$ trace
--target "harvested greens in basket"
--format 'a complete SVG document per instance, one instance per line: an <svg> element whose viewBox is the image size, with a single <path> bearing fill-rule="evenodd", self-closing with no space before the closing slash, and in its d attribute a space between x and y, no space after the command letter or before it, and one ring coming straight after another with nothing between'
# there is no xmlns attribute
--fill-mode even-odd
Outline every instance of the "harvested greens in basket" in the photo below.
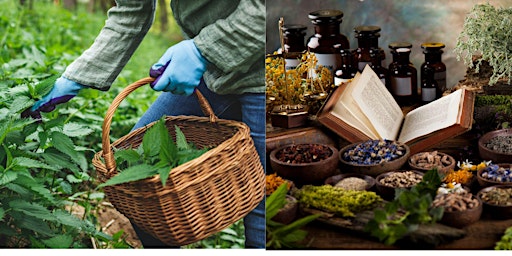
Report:
<svg viewBox="0 0 512 256"><path fill-rule="evenodd" d="M104 183L99 185L99 187L110 186L145 179L153 176L159 174L163 185L165 187L171 169L194 159L208 151L208 148L198 149L193 143L188 143L184 134L178 126L174 125L176 137L176 143L173 139L166 128L165 117L158 121L146 131L143 137L142 142L136 149L131 148L123 149L115 149L114 155L119 173L108 180Z"/></svg>

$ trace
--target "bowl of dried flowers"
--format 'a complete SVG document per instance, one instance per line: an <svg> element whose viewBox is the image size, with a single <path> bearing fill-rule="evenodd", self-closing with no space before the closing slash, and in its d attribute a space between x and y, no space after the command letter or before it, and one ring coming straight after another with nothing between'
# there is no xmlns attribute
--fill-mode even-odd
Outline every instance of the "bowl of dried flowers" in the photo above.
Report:
<svg viewBox="0 0 512 256"><path fill-rule="evenodd" d="M405 144L390 140L380 139L382 140L369 140L348 145L339 150L339 160L344 168L345 169L351 172L359 173L375 177L385 172L393 170L399 170L408 160L410 153L409 147Z"/></svg>
<svg viewBox="0 0 512 256"><path fill-rule="evenodd" d="M494 185L512 185L512 164L493 164L489 163L486 167L477 171L477 178L478 182L481 187L486 187Z"/></svg>
<svg viewBox="0 0 512 256"><path fill-rule="evenodd" d="M473 187L476 182L476 175L475 175L477 171L483 169L487 166L487 162L482 162L477 165L473 164L467 160L457 164L458 170L450 170L443 175L442 174L442 179L443 183L459 183L469 188Z"/></svg>
<svg viewBox="0 0 512 256"><path fill-rule="evenodd" d="M338 166L338 161L337 157L338 151L333 145L317 143L304 143L302 144L291 144L277 148L271 151L270 156L270 166L276 173L286 179L292 180L296 185L313 184L319 184L323 183L325 179L339 173Z"/></svg>

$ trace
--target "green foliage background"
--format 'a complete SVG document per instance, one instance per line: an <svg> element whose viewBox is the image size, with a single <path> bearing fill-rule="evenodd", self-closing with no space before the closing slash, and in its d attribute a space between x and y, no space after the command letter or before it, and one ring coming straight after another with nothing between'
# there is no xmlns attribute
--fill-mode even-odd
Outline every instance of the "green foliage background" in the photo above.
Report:
<svg viewBox="0 0 512 256"><path fill-rule="evenodd" d="M170 17L170 28L164 32L159 31L158 17L153 27L107 93L91 89L82 90L79 95L66 104L59 105L55 111L43 115L43 123L38 123L30 119L21 119L20 113L48 91L49 87L39 83L52 76L61 74L67 66L92 44L107 18L106 12L88 13L85 5L80 4L77 10L70 11L54 5L52 1L35 1L32 9L20 5L18 0L0 0L0 99L0 247L23 248L131 248L124 240L123 230L111 236L104 233L98 221L98 210L105 197L101 190L96 190L97 185L95 169L91 162L93 155L101 149L101 138L103 117L115 96L127 85L148 75L149 68L164 52L168 47L181 39L179 29ZM114 115L111 128L111 142L126 134L159 94L148 87L141 87L125 100ZM217 235L186 248L243 247L243 224L239 222ZM79 216L70 213L76 207L84 208L84 212Z"/></svg>

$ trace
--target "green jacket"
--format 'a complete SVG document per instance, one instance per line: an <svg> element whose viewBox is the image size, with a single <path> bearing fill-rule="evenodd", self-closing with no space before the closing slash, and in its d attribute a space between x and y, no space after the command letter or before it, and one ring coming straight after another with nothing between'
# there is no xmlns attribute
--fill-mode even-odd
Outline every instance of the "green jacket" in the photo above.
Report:
<svg viewBox="0 0 512 256"><path fill-rule="evenodd" d="M216 1L200 0L171 0L171 7L176 21L188 38L193 38L194 42L201 53L209 63L203 77L208 87L214 92L221 94L261 93L265 92L264 77L265 30L265 7L264 0L220 0ZM153 23L156 5L156 0L117 0L117 6L110 9L105 25L89 49L67 67L63 76L78 83L101 90L108 90L141 42ZM163 53L167 49L157 49Z"/></svg>

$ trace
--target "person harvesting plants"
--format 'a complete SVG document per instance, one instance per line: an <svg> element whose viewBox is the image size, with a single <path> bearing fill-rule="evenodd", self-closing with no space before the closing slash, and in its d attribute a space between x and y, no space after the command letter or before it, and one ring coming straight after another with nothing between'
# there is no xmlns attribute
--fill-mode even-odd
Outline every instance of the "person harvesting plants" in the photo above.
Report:
<svg viewBox="0 0 512 256"><path fill-rule="evenodd" d="M174 17L187 38L168 48L162 56L150 69L149 75L156 80L150 84L154 90L163 92L140 119L133 129L142 127L167 115L203 115L193 92L198 89L206 98L219 118L242 121L248 125L262 164L265 158L265 101L264 88L265 6L263 0L198 1L181 1L175 0L170 2ZM23 113L23 116L42 119L41 113L53 111L57 105L67 102L77 95L81 89L90 88L107 91L135 51L153 23L156 7L156 1L140 0L136 1L118 0L116 6L110 9L105 25L89 49L67 67L63 74L55 82L50 92ZM264 248L265 244L265 215L263 196L260 205L245 217L244 222L246 233L246 247ZM134 225L136 231L144 247L167 247L163 243L147 234Z"/></svg>

